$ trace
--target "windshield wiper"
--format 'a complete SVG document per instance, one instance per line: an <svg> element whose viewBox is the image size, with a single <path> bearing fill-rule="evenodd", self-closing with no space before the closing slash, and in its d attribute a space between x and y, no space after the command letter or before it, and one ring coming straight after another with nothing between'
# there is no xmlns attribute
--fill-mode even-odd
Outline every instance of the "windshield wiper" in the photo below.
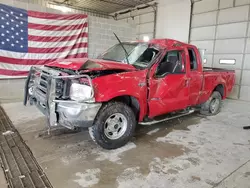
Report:
<svg viewBox="0 0 250 188"><path fill-rule="evenodd" d="M125 52L126 56L127 64L130 64L128 58L129 54L128 56L128 53L120 40L117 35L113 32L113 33L118 41L119 43L122 47Z"/></svg>

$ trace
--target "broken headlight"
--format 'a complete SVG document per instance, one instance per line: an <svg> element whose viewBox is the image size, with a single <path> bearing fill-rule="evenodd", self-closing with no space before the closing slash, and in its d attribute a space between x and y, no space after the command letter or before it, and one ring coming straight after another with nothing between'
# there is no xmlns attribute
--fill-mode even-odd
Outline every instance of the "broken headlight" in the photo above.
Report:
<svg viewBox="0 0 250 188"><path fill-rule="evenodd" d="M92 88L89 86L81 84L76 83L72 83L71 87L70 88L70 97L72 100L79 101L87 100L91 98L92 94Z"/></svg>

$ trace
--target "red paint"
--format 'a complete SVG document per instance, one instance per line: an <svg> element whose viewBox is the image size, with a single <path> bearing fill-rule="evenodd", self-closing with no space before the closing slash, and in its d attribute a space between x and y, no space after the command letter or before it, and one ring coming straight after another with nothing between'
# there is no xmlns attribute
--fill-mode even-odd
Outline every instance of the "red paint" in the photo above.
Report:
<svg viewBox="0 0 250 188"><path fill-rule="evenodd" d="M142 121L145 116L153 117L171 112L177 110L185 109L186 107L193 106L203 103L208 100L215 87L221 84L224 88L223 100L227 97L232 90L235 82L235 71L219 70L203 71L202 62L198 49L195 46L183 43L178 41L165 39L155 39L149 42L151 44L157 45L164 51L161 56L156 59L154 63L150 68L143 70L136 70L133 66L123 63L114 62L90 59L99 65L101 67L87 70L85 71L115 69L124 70L125 72L94 78L93 83L95 91L95 98L96 102L107 102L119 96L132 96L137 99L140 105L140 112L139 121ZM163 57L167 52L174 50L181 51L182 61L181 63L186 66L182 70L182 72L177 74L168 74L164 77L158 79L155 75L156 70ZM74 59L63 61L68 63L54 62L48 65L75 70L79 70L89 59ZM197 69L192 71L190 68L190 61L188 49L193 49L196 55Z"/></svg>
<svg viewBox="0 0 250 188"><path fill-rule="evenodd" d="M138 71L134 71L111 75L108 76L98 77L92 80L95 87L95 100L98 102L106 102L111 100L116 97L121 96L132 96L137 99L140 105L140 118L138 119L142 120L147 112L147 93L146 78L147 70L142 70ZM144 87L138 85L143 83L145 83Z"/></svg>
<svg viewBox="0 0 250 188"><path fill-rule="evenodd" d="M99 65L99 68L93 68L90 70L125 70L129 71L136 70L133 66L128 64L115 62L103 60L97 59L80 58L76 58L74 59L69 59L57 61L55 61L46 65L46 66L53 67L65 68L66 69L77 70L81 69L81 68L87 61L91 61Z"/></svg>

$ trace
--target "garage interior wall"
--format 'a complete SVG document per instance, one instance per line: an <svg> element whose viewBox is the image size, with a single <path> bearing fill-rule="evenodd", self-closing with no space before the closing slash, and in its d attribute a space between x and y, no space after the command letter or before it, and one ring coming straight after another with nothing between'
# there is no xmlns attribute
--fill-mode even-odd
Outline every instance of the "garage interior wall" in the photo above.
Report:
<svg viewBox="0 0 250 188"><path fill-rule="evenodd" d="M219 68L236 69L236 85L231 96L232 98L246 100L250 101L250 33L249 24L250 0L203 0L201 1L194 2L193 7L191 25L191 35L190 37L191 43L196 45L200 48L206 49L206 55L207 63L203 66L210 66Z"/></svg>
<svg viewBox="0 0 250 188"><path fill-rule="evenodd" d="M113 32L117 34L121 40L135 40L136 36L136 32L135 28L128 23L121 21L117 21L113 19L103 18L105 16L95 14L86 12L72 9L68 13L87 13L89 16L88 24L89 22L88 54L90 58L94 58L106 50L117 42L116 38L114 37ZM6 102L11 100L15 100L19 101L23 96L24 79L0 79L0 102ZM25 1L9 0L0 0L0 3L12 6L29 10L46 12L53 13L62 13L61 11L51 8L45 6L48 4L44 4L44 1L40 0L32 0L32 2L39 4L27 3L23 2Z"/></svg>
<svg viewBox="0 0 250 188"><path fill-rule="evenodd" d="M133 25L136 29L136 39L143 40L144 36L146 36L150 39L154 38L155 31L156 11L157 10L152 7L148 7L148 8L137 10L132 11L124 14L118 14L116 19L122 21L126 22Z"/></svg>
<svg viewBox="0 0 250 188"><path fill-rule="evenodd" d="M189 37L191 9L191 1L189 0L158 0L157 16L156 33L156 38L169 38L178 40L184 42L188 42Z"/></svg>
<svg viewBox="0 0 250 188"><path fill-rule="evenodd" d="M149 7L145 9L136 10L123 14L117 16L117 20L123 20L131 24L135 24L137 39L143 39L144 36L148 36L149 39L156 38L169 38L179 40L184 42L188 42L189 38L190 21L191 13L191 0L157 0L149 4L151 5L155 5L155 8ZM128 10L120 11L121 12L125 12ZM143 6L138 7L144 7Z"/></svg>

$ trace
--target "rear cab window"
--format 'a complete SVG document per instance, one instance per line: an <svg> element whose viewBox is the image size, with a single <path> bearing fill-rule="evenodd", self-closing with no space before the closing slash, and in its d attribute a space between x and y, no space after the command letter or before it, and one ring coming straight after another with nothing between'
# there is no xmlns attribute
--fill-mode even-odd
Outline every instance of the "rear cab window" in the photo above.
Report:
<svg viewBox="0 0 250 188"><path fill-rule="evenodd" d="M188 49L190 64L190 70L193 71L198 69L197 59L194 49L190 48Z"/></svg>

